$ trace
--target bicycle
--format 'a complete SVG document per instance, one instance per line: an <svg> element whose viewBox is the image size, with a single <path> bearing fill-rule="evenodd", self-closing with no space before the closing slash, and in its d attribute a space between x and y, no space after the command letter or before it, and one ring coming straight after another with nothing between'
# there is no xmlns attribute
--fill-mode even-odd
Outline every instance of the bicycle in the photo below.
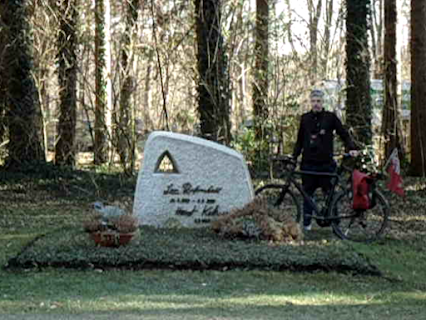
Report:
<svg viewBox="0 0 426 320"><path fill-rule="evenodd" d="M388 202L378 188L376 181L380 179L380 175L371 175L369 194L372 206L367 210L352 209L353 197L351 178L352 169L342 163L351 156L344 155L335 172L317 172L300 170L296 171L297 164L293 158L288 156L282 156L274 159L283 165L282 171L284 183L280 184L268 184L259 188L255 192L256 195L266 196L268 199L273 201L273 205L277 207L284 212L289 212L298 224L302 219L301 203L296 196L296 192L309 202L313 209L312 218L321 226L332 226L333 231L339 238L349 240L368 243L378 239L381 236L387 225L390 209ZM325 198L322 206L308 195L303 189L302 185L295 178L296 175L303 175L326 176L331 177L331 188Z"/></svg>

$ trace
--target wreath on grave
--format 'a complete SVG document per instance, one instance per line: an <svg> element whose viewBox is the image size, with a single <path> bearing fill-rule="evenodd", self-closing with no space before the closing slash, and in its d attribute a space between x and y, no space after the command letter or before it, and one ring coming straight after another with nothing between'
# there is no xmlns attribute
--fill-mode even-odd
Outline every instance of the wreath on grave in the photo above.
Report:
<svg viewBox="0 0 426 320"><path fill-rule="evenodd" d="M138 219L119 204L112 206L109 205L105 206L100 202L96 202L94 205L94 209L89 215L87 219L83 222L84 230L89 233L90 238L98 245L106 247L116 247L128 244L135 235L138 229Z"/></svg>
<svg viewBox="0 0 426 320"><path fill-rule="evenodd" d="M227 215L222 216L212 222L212 229L221 236L235 238L252 238L279 242L298 241L303 239L303 233L300 226L290 215L271 206L265 198L261 197L256 197L255 199L241 208L234 209Z"/></svg>

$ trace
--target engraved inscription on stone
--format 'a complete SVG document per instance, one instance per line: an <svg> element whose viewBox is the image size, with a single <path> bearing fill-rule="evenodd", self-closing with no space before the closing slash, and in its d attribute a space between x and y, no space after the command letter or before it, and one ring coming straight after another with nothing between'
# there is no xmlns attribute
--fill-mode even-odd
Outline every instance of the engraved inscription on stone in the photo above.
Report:
<svg viewBox="0 0 426 320"><path fill-rule="evenodd" d="M173 184L168 185L162 195L170 197L170 203L177 204L174 215L191 217L195 215L203 217L213 217L218 216L222 213L219 210L220 206L216 204L217 200L210 198L205 198L210 195L215 194L219 194L222 189L221 187L216 187L212 185L204 188L200 186L193 186L190 182L186 182L180 187ZM211 218L203 218L205 219L196 218L193 223L206 223L211 222ZM201 198L197 197L195 198L192 196L197 196L202 194Z"/></svg>
<svg viewBox="0 0 426 320"><path fill-rule="evenodd" d="M240 207L253 200L254 194L250 176L246 164L242 155L234 150L214 142L191 136L167 132L152 132L145 145L144 156L136 188L134 206L134 213L142 224L164 227L169 226L171 220L173 226L199 227L208 225L212 220L236 207Z"/></svg>

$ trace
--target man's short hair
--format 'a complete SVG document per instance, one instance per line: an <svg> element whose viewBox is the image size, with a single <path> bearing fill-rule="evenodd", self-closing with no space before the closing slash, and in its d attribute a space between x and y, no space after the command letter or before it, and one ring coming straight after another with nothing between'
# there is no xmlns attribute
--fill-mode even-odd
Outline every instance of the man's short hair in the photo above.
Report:
<svg viewBox="0 0 426 320"><path fill-rule="evenodd" d="M323 91L318 89L313 89L315 90L312 90L310 94L310 98L319 97L317 98L322 98L324 97L324 93Z"/></svg>

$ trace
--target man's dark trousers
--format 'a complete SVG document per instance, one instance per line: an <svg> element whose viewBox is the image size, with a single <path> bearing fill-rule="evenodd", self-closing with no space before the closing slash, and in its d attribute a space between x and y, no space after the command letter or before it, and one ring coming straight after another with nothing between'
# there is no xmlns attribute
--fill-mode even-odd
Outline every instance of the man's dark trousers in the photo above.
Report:
<svg viewBox="0 0 426 320"><path fill-rule="evenodd" d="M308 175L302 175L302 183L304 191L312 198L317 188L321 188L325 198L331 188L331 177L326 176ZM335 172L336 168L336 164L333 160L333 162L321 163L302 163L301 170L305 171L322 172ZM307 200L304 200L303 207L304 226L310 226L312 219L313 208Z"/></svg>

